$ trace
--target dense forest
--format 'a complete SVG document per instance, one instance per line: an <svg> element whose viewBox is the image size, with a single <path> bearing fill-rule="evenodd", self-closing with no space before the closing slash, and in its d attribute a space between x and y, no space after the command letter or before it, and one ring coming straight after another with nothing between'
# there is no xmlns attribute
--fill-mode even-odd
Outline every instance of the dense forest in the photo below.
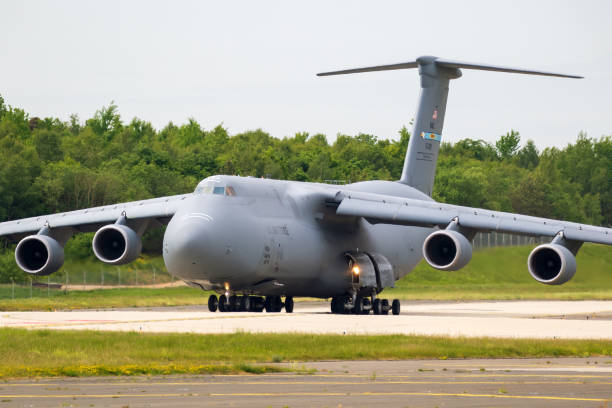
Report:
<svg viewBox="0 0 612 408"><path fill-rule="evenodd" d="M0 97L0 221L100 205L182 193L192 191L199 180L213 174L232 174L293 180L351 182L372 179L399 180L410 135L406 127L400 130L397 140L378 139L375 135L361 134L352 136L339 134L331 145L325 135L302 133L279 139L260 129L232 135L221 125L209 130L203 128L193 119L182 125L169 124L160 130L154 129L150 123L137 118L124 123L114 103L97 111L93 117L83 121L74 114L67 123L56 118L35 118L19 108L10 106ZM442 143L433 197L444 202L608 226L612 225L612 136L595 139L580 133L575 142L562 149L548 148L539 152L531 140L522 143L519 133L513 130L499 137L495 145L479 140L465 139L455 144Z"/></svg>

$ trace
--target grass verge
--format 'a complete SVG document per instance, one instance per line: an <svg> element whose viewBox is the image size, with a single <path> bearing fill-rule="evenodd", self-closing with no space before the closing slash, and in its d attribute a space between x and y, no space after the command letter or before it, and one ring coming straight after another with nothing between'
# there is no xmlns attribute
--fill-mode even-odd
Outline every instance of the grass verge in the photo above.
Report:
<svg viewBox="0 0 612 408"><path fill-rule="evenodd" d="M524 339L456 338L429 336L384 335L376 336L352 335L262 334L241 333L210 335L186 334L166 334L78 331L27 330L23 329L1 328L0 333L0 378L44 376L85 376L118 375L262 373L284 370L268 363L296 362L294 371L299 369L299 362L326 360L368 360L473 358L590 356L612 356L612 340L549 340Z"/></svg>
<svg viewBox="0 0 612 408"><path fill-rule="evenodd" d="M15 300L11 298L10 287L0 287L0 310L9 311L44 310L48 311L59 310L109 308L146 307L206 305L208 293L188 287L158 288L130 288L102 289L66 292L59 290L34 289L31 298L29 288L20 288L15 295Z"/></svg>

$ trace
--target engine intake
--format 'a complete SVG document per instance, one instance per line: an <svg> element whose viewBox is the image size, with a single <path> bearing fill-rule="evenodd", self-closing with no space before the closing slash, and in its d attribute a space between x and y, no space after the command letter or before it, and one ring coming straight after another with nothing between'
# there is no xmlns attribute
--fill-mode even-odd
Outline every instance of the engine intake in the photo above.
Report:
<svg viewBox="0 0 612 408"><path fill-rule="evenodd" d="M118 224L111 224L103 227L98 230L95 235L92 242L93 250L95 255L99 260L108 264L119 265L125 264L133 261L139 257L142 249L142 244L141 239L137 233L126 225Z"/></svg>
<svg viewBox="0 0 612 408"><path fill-rule="evenodd" d="M437 269L453 271L461 269L471 260L472 254L472 245L464 235L456 231L447 229L434 232L427 237L423 245L423 255L428 264Z"/></svg>
<svg viewBox="0 0 612 408"><path fill-rule="evenodd" d="M539 282L551 285L557 285L562 284L570 280L574 275L576 271L576 261L575 257L570 250L563 246L555 244L544 244L535 248L530 254L528 258L528 269L533 278Z"/></svg>
<svg viewBox="0 0 612 408"><path fill-rule="evenodd" d="M47 235L38 234L25 237L18 244L15 251L15 256L16 262L20 269L31 274L47 276L55 272L61 268L64 262L64 250L61 244L53 238Z"/></svg>

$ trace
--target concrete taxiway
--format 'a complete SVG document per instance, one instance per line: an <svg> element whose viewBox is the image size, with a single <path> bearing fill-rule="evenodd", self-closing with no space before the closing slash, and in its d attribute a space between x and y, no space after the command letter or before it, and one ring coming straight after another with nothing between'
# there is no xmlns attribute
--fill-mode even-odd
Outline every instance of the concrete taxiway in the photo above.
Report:
<svg viewBox="0 0 612 408"><path fill-rule="evenodd" d="M0 312L0 327L21 327L30 328L160 332L227 333L239 331L254 332L297 332L351 334L402 334L539 338L612 339L612 301L500 301L496 302L403 302L401 316L387 315L334 315L329 312L329 304L324 302L304 302L296 303L294 314L280 313L211 313L204 307L52 312Z"/></svg>
<svg viewBox="0 0 612 408"><path fill-rule="evenodd" d="M292 406L351 406L482 407L530 406L537 407L603 407L612 401L612 359L505 359L500 360L439 360L332 362L306 363L304 367L317 369L314 373L306 375L288 374L221 376L196 376L79 378L16 380L0 383L0 406L54 407L59 406L89 407L190 406Z"/></svg>

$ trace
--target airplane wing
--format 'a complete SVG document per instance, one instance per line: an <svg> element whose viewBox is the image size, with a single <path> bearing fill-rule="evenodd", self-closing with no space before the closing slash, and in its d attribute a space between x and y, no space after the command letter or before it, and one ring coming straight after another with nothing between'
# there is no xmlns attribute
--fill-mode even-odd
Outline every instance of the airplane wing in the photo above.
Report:
<svg viewBox="0 0 612 408"><path fill-rule="evenodd" d="M588 242L612 245L612 229L575 223L516 214L440 203L433 201L414 200L376 194L349 192L339 192L333 201L338 205L336 211L337 215L363 217L371 223L380 223L413 226L433 227L437 226L443 229L450 225L451 221L456 220L460 227L476 231L487 232L493 231L532 236L544 236L555 237L559 232L563 232L564 239L580 242Z"/></svg>
<svg viewBox="0 0 612 408"><path fill-rule="evenodd" d="M106 224L113 223L124 215L131 222L149 220L148 226L165 225L176 211L179 204L193 194L185 194L124 203L40 216L0 223L0 235L12 241L16 241L31 233L35 233L46 226L53 230L62 229L68 229L74 232L92 232Z"/></svg>

